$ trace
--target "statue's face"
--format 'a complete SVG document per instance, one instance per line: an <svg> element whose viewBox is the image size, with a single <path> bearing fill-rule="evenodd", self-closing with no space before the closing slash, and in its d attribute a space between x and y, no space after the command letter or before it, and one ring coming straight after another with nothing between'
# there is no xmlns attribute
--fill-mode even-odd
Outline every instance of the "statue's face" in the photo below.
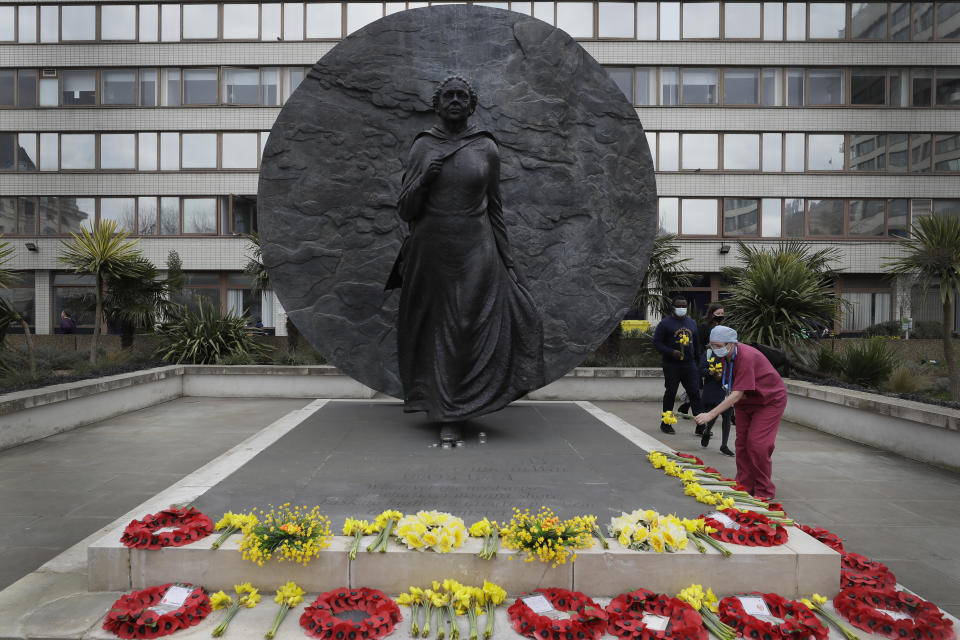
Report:
<svg viewBox="0 0 960 640"><path fill-rule="evenodd" d="M465 84L458 80L452 80L442 87L440 94L438 104L438 114L445 121L450 121L455 122L464 121L471 115L469 90Z"/></svg>

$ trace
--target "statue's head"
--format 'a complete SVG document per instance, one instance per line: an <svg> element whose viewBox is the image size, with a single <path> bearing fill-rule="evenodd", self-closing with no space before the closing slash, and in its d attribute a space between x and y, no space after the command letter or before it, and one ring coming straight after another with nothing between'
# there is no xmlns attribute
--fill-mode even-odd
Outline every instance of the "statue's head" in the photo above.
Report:
<svg viewBox="0 0 960 640"><path fill-rule="evenodd" d="M433 96L433 107L436 113L444 120L466 120L474 111L477 105L478 99L477 93L466 79L457 75L453 75L446 78L438 84Z"/></svg>

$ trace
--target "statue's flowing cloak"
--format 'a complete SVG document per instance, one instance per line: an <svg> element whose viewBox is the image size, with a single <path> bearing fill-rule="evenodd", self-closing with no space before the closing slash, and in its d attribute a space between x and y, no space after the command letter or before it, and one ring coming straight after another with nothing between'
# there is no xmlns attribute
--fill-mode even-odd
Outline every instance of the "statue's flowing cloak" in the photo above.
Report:
<svg viewBox="0 0 960 640"><path fill-rule="evenodd" d="M534 300L513 270L499 190L499 154L495 138L488 132L473 126L452 137L438 127L419 133L413 142L403 179L398 206L401 217L409 222L410 232L388 283L390 289L402 283L398 315L398 358L406 412L425 411L433 421L454 421L479 416L499 409L544 384L542 324ZM440 173L428 184L424 179L428 166L438 157L444 159Z"/></svg>

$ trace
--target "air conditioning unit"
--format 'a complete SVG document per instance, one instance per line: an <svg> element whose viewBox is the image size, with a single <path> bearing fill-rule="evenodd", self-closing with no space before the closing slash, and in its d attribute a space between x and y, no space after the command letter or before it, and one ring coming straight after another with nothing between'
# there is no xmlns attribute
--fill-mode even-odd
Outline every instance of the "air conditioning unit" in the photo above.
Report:
<svg viewBox="0 0 960 640"><path fill-rule="evenodd" d="M43 68L41 71L41 77L48 78L57 78L57 70L53 68Z"/></svg>

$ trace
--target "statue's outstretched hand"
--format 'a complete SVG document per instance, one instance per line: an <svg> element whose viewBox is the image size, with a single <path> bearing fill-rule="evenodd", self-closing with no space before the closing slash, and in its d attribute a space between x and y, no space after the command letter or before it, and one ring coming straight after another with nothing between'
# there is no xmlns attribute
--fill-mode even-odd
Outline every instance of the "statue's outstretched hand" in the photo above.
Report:
<svg viewBox="0 0 960 640"><path fill-rule="evenodd" d="M443 166L444 158L441 156L431 160L424 174L423 182L426 183L432 182L439 174Z"/></svg>

